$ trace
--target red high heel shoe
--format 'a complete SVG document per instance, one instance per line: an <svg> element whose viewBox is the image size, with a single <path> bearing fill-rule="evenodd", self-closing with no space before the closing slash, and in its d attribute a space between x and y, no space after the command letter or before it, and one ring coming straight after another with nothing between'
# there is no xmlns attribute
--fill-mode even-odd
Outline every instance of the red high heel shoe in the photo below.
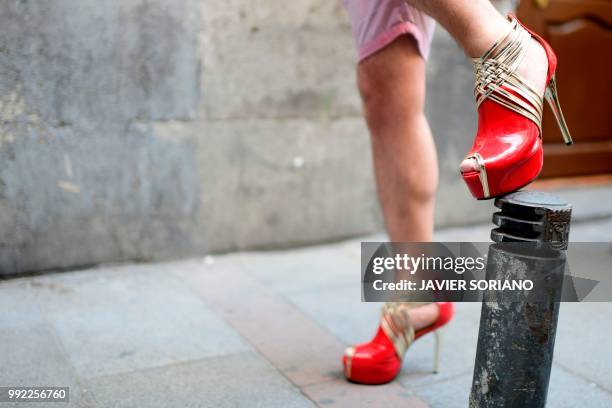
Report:
<svg viewBox="0 0 612 408"><path fill-rule="evenodd" d="M471 149L466 158L475 160L480 170L463 172L462 175L473 196L478 199L493 198L519 189L528 184L538 176L543 164L541 129L543 102L537 91L515 72L524 57L531 37L539 41L546 53L548 60L547 84L544 97L550 105L566 144L572 144L572 140L561 110L558 99L555 78L557 59L551 47L540 37L522 25L514 16L509 15L512 27L509 33L497 42L482 57L473 59L476 80L474 89L478 110L478 131Z"/></svg>
<svg viewBox="0 0 612 408"><path fill-rule="evenodd" d="M432 332L436 333L436 341L434 361L434 372L438 372L441 335L438 329L450 321L454 313L453 302L441 302L435 303L439 309L439 317L433 324L415 332L409 320L407 311L412 308L422 306L422 303L407 303L395 302L385 304L382 311L381 323L373 340L367 343L347 348L343 357L344 372L347 380L365 384L381 384L386 383L394 379L400 371L403 357L410 344L427 333Z"/></svg>

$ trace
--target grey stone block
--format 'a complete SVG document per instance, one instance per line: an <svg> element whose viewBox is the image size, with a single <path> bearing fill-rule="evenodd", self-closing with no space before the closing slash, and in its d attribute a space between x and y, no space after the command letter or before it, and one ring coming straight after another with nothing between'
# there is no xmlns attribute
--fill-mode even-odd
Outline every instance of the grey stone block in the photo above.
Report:
<svg viewBox="0 0 612 408"><path fill-rule="evenodd" d="M40 295L49 320L71 363L81 379L185 362L202 358L249 350L249 346L218 317L214 315L194 293L167 271L173 267L166 265L165 268L147 267L123 267L96 272L91 271L39 278L34 280L40 287Z"/></svg>
<svg viewBox="0 0 612 408"><path fill-rule="evenodd" d="M16 253L0 274L92 264L112 260L150 260L190 254L202 245L192 234L194 228L192 217L198 207L198 184L191 145L182 141L174 142L155 137L150 126L142 125L124 129L91 130L84 142L82 135L83 129L74 127L50 130L55 143L40 143L38 134L32 131L24 135L8 149L0 148L0 157L6 158L0 168L3 190L0 200L13 216L2 227L9 231L6 246Z"/></svg>
<svg viewBox="0 0 612 408"><path fill-rule="evenodd" d="M303 0L294 2L289 9L283 0L212 0L201 3L201 12L207 31L221 34L227 32L229 28L255 30L264 27L281 27L298 29L334 27L340 25L346 28L348 24L348 19L340 2L329 2L325 0Z"/></svg>
<svg viewBox="0 0 612 408"><path fill-rule="evenodd" d="M306 398L267 362L261 357L251 351L214 358L210 358L189 363L119 375L97 378L87 381L87 386L91 393L92 400L100 406L165 408L220 407L310 407L314 405Z"/></svg>
<svg viewBox="0 0 612 408"><path fill-rule="evenodd" d="M0 275L88 265L111 261L149 261L249 248L275 248L314 243L382 231L376 197L368 138L355 81L355 50L347 18L340 2L300 0L288 7L282 0L179 1L133 0L111 2L52 0L44 2L7 1L0 4L0 22L4 34L0 40L0 231ZM476 124L471 87L473 80L468 61L444 29L437 29L428 66L427 114L437 143L441 175L436 214L436 225L443 226L490 221L491 203L472 200L459 175L456 166L470 147ZM593 192L583 190L570 197L577 202L576 214L603 216L610 189Z"/></svg>
<svg viewBox="0 0 612 408"><path fill-rule="evenodd" d="M131 0L104 4L89 0L79 2L78 6L69 1L55 0L43 2L4 2L2 6L3 48L2 68L6 75L4 85L23 92L26 113L36 114L47 124L55 126L69 126L77 123L100 124L147 118L164 119L193 116L199 98L197 40L198 22L194 0L177 2Z"/></svg>
<svg viewBox="0 0 612 408"><path fill-rule="evenodd" d="M339 3L325 5L320 2L306 1L298 2L296 9L285 13L287 7L276 1L271 4L251 7L243 2L235 9L228 9L226 5L216 7L212 4L206 8L210 26L203 34L205 54L202 81L206 97L204 101L206 118L213 119L281 118L335 116L355 116L360 114L361 104L355 88L355 49L348 25L341 24L343 13ZM299 15L299 9L306 9L305 13Z"/></svg>
<svg viewBox="0 0 612 408"><path fill-rule="evenodd" d="M185 235L185 226L192 224L198 187L189 143L171 143L157 138L151 129L153 121L194 118L198 110L200 94L198 42L199 20L196 0L176 2L131 0L104 4L89 0L78 3L54 0L45 2L3 2L0 6L0 22L4 34L0 41L0 228L4 231L0 249L0 274L91 264L105 261L166 258L204 250L192 233Z"/></svg>
<svg viewBox="0 0 612 408"><path fill-rule="evenodd" d="M221 250L225 248L261 248L280 247L317 242L323 237L330 239L367 233L380 228L380 218L371 169L369 143L361 119L342 119L329 121L289 120L284 121L262 120L246 120L233 123L211 122L206 128L207 138L199 141L198 156L199 178L207 190L201 201L200 221L208 226L205 231L211 250Z"/></svg>

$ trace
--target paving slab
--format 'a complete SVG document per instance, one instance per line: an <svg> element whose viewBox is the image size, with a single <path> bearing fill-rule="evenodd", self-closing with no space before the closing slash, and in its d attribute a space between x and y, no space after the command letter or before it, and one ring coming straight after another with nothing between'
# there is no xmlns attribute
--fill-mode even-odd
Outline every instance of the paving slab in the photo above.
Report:
<svg viewBox="0 0 612 408"><path fill-rule="evenodd" d="M612 396L612 371L610 367L612 360L612 352L610 348L610 343L607 339L612 330L612 321L610 317L612 313L612 303L563 303L560 308L554 358L555 362L566 370L609 391Z"/></svg>
<svg viewBox="0 0 612 408"><path fill-rule="evenodd" d="M612 218L608 215L612 211L609 200L603 204L609 207L607 213L599 211L593 214L589 213L584 214L579 212L573 217L574 221L571 226L570 237L570 242L607 242L612 241ZM492 222L467 226L461 226L438 229L435 230L433 240L437 242L490 242L490 230L495 227ZM349 240L344 243L347 249L357 255L360 255L360 241L366 241L375 242L388 241L388 237L384 234L374 234ZM574 208L574 212L578 211Z"/></svg>
<svg viewBox="0 0 612 408"><path fill-rule="evenodd" d="M39 299L35 294L30 279L16 279L8 281L0 281L0 290L2 294L0 297L0 320L2 324L0 327L6 327L15 324L30 324L34 325L39 324L44 324L46 321L40 305Z"/></svg>
<svg viewBox="0 0 612 408"><path fill-rule="evenodd" d="M183 269L176 273L199 294L210 307L239 333L294 383L300 386L327 381L337 377L341 369L339 361L343 345L337 340L295 307L285 301L271 290L237 267L229 272L221 258L214 265L202 266L194 265L191 270ZM230 291L222 290L230 287Z"/></svg>
<svg viewBox="0 0 612 408"><path fill-rule="evenodd" d="M570 237L571 242L612 242L612 218L604 218L589 221L589 222L576 223L571 226Z"/></svg>
<svg viewBox="0 0 612 408"><path fill-rule="evenodd" d="M424 382L417 387L415 393L427 402L431 408L467 408L469 405L469 396L472 380L472 374L470 373L448 378L442 381L429 383Z"/></svg>
<svg viewBox="0 0 612 408"><path fill-rule="evenodd" d="M548 393L547 406L558 408L573 408L580 406L599 408L612 406L612 394L590 382L574 375L556 366L552 370ZM415 393L429 404L430 408L466 408L468 404L472 382L472 373L429 384L423 383L417 387Z"/></svg>
<svg viewBox="0 0 612 408"><path fill-rule="evenodd" d="M337 380L324 383L307 386L302 389L303 392L316 402L319 407L345 407L349 408L360 407L391 407L424 408L428 406L423 400L416 396L410 391L393 383L375 386L367 386L349 383L342 379Z"/></svg>
<svg viewBox="0 0 612 408"><path fill-rule="evenodd" d="M70 361L81 378L85 378L131 371L248 350L249 346L201 301L195 294L167 271L181 268L180 263L143 266L129 266L40 277L32 280L36 287L47 317Z"/></svg>
<svg viewBox="0 0 612 408"><path fill-rule="evenodd" d="M160 408L233 407L290 407L303 408L315 405L306 397L262 357L251 351L200 360L192 362L116 375L90 379L86 384L92 401L99 407L131 408L136 407Z"/></svg>
<svg viewBox="0 0 612 408"><path fill-rule="evenodd" d="M354 344L368 341L374 333L379 318L381 304L361 302L359 276L355 273L350 279L354 281L341 288L331 287L326 290L310 291L311 283L303 282L301 293L295 287L290 291L274 288L285 299L305 313L310 318L326 329L345 344ZM441 360L442 368L440 374L432 375L434 341L433 336L426 336L415 343L407 353L403 369L398 381L408 388L433 381L441 381L473 370L481 305L477 303L456 304L458 318L449 324L445 331ZM338 274L333 258L328 258L327 270L332 271L326 274ZM344 244L344 250L351 246L354 250L360 243L355 240ZM278 279L287 279L280 269L277 273ZM466 345L458 351L452 346L456 344ZM311 280L318 280L317 276L311 275ZM272 260L273 254L268 254L269 260Z"/></svg>
<svg viewBox="0 0 612 408"><path fill-rule="evenodd" d="M612 406L612 393L598 386L594 383L573 374L561 368L557 365L554 365L552 370L548 393L547 406L558 408L573 408L581 406L591 408L604 408ZM583 354L583 359L587 360L591 359ZM610 360L608 356L605 360L609 363ZM557 352L554 357L557 358Z"/></svg>
<svg viewBox="0 0 612 408"><path fill-rule="evenodd" d="M261 252L244 253L241 257L245 271L256 277L268 287L276 292L284 294L295 292L312 291L316 292L334 287L340 288L352 282L360 285L360 259L353 256L340 245L336 244L322 246L317 246L287 251Z"/></svg>
<svg viewBox="0 0 612 408"><path fill-rule="evenodd" d="M604 242L612 240L612 218L605 218L593 220L586 222L578 222L572 224L570 234L570 242ZM485 224L472 227L456 227L442 230L434 232L434 240L440 242L490 242L490 232L495 226L492 224Z"/></svg>
<svg viewBox="0 0 612 408"><path fill-rule="evenodd" d="M299 293L293 293L285 295L286 299L331 333L345 344L353 344L369 340L374 333L377 324L379 320L382 303L375 303L361 302L361 290L358 281L344 288L323 290L318 292L306 291ZM354 277L355 281L359 279Z"/></svg>
<svg viewBox="0 0 612 408"><path fill-rule="evenodd" d="M61 348L56 342L52 332L47 325L16 324L9 327L0 328L0 373L0 382L1 386L29 387L33 386L44 387L50 386L55 387L69 387L69 404L62 403L62 406L75 407L87 406L82 402L82 391L73 369L69 365ZM38 403L31 404L19 402L17 403L0 403L0 407L7 407L42 406Z"/></svg>
<svg viewBox="0 0 612 408"><path fill-rule="evenodd" d="M414 343L406 353L402 372L398 379L405 386L418 388L425 384L438 383L472 372L474 365L481 306L479 303L456 303L456 317L442 330L442 346L440 360L440 370L438 374L433 374L434 336L430 335L425 336Z"/></svg>
<svg viewBox="0 0 612 408"><path fill-rule="evenodd" d="M573 408L580 406L599 408L612 406L612 394L585 379L578 377L556 366L553 366L548 394L547 406L557 408ZM466 408L468 404L472 381L472 373L450 378L440 382L424 383L415 388L416 395L426 401L431 408Z"/></svg>
<svg viewBox="0 0 612 408"><path fill-rule="evenodd" d="M35 296L28 280L21 279L16 281L0 282L0 355L0 386L47 386L70 387L70 402L61 406L76 407L86 406L82 398L82 391L73 368L69 364L64 351L58 342L53 331L47 322ZM0 403L0 407L42 406L38 403Z"/></svg>
<svg viewBox="0 0 612 408"><path fill-rule="evenodd" d="M190 268L184 268L177 272L203 299L257 350L294 384L299 387L314 400L328 402L332 401L339 406L348 406L355 403L356 396L349 392L338 392L349 384L344 380L340 361L345 345L306 314L245 271L240 263L221 257L216 260L214 264L192 264ZM362 399L376 401L378 396L394 404L403 404L408 400L416 403L418 398L406 395L406 389L397 383L392 383L387 386L387 393L381 387L358 387ZM231 287L233 292L229 294L219 289L224 286Z"/></svg>

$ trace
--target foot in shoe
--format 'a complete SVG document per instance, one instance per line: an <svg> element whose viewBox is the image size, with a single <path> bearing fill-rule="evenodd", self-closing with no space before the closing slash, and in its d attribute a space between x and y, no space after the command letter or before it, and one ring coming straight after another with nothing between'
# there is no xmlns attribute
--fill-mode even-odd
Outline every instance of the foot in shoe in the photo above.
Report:
<svg viewBox="0 0 612 408"><path fill-rule="evenodd" d="M545 93L548 65L548 59L545 50L539 42L533 38L531 38L527 47L526 54L522 62L518 67L516 72L537 91L541 99ZM466 158L461 162L460 167L461 174L472 171L479 171L479 167L475 158Z"/></svg>
<svg viewBox="0 0 612 408"><path fill-rule="evenodd" d="M494 43L481 57L473 59L475 78L474 92L478 109L478 130L471 149L460 166L462 176L473 196L478 199L487 199L497 197L519 189L533 181L542 169L543 159L541 127L543 106L543 94L551 106L560 128L566 144L571 144L571 138L561 111L556 90L555 72L557 59L552 49L544 40L523 26L515 17L510 16L510 30Z"/></svg>
<svg viewBox="0 0 612 408"><path fill-rule="evenodd" d="M367 384L379 384L391 381L400 371L403 355L412 342L427 333L435 330L445 324L451 319L453 312L453 303L444 302L424 305L420 303L386 303L382 311L381 322L375 337L370 342L347 348L343 357L344 370L346 378L352 381ZM438 352L436 347L436 357Z"/></svg>
<svg viewBox="0 0 612 408"><path fill-rule="evenodd" d="M415 331L416 332L422 329L431 325L438 319L439 315L439 307L435 304L432 303L410 309L407 310L409 320L411 323Z"/></svg>

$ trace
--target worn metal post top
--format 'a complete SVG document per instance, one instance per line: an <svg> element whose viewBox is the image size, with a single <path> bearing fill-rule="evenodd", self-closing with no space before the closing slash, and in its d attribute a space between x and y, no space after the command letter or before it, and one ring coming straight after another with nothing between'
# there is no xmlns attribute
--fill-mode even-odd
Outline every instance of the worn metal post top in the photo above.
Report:
<svg viewBox="0 0 612 408"><path fill-rule="evenodd" d="M496 242L553 242L558 249L566 249L568 240L572 206L558 197L547 193L535 191L520 191L495 199L495 206L502 210L493 214L493 223L499 227L491 231L491 239Z"/></svg>
<svg viewBox="0 0 612 408"><path fill-rule="evenodd" d="M514 207L529 208L543 212L548 211L571 211L572 207L571 205L560 198L554 195L548 193L536 191L518 191L496 199L495 202L495 206L503 210L508 207Z"/></svg>

